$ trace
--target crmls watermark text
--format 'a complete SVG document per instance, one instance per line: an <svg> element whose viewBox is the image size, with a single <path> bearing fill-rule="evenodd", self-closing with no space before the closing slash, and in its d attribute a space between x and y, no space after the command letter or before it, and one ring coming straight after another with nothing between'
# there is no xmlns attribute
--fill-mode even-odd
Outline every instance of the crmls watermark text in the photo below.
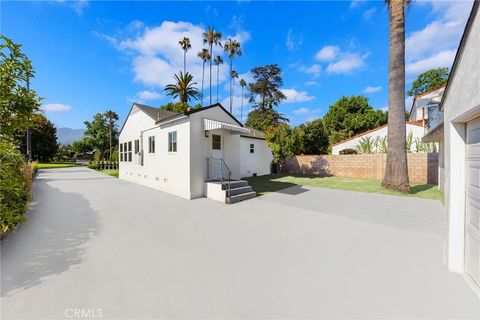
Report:
<svg viewBox="0 0 480 320"><path fill-rule="evenodd" d="M98 319L103 318L103 309L101 308L67 308L64 313L66 318L69 319Z"/></svg>

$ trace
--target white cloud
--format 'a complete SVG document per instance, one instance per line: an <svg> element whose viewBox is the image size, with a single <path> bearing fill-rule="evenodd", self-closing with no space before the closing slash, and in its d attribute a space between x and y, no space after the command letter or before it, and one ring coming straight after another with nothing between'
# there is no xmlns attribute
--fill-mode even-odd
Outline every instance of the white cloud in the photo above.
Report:
<svg viewBox="0 0 480 320"><path fill-rule="evenodd" d="M377 86L373 87L372 86L368 86L362 91L365 93L374 93L379 92L382 88L381 86Z"/></svg>
<svg viewBox="0 0 480 320"><path fill-rule="evenodd" d="M363 18L366 20L370 20L376 12L377 9L374 7L372 8L371 8L367 10L363 13Z"/></svg>
<svg viewBox="0 0 480 320"><path fill-rule="evenodd" d="M352 0L350 4L350 9L356 8L357 7L361 5L367 1L368 0Z"/></svg>
<svg viewBox="0 0 480 320"><path fill-rule="evenodd" d="M147 27L137 21L133 36L127 37L123 33L115 37L98 33L97 35L112 44L119 50L132 56L132 67L135 81L151 87L163 87L173 81L173 74L183 70L183 51L177 42L184 37L189 37L192 47L187 53L187 71L192 74L199 90L202 82L202 62L196 55L203 47L202 34L205 28L200 25L195 25L189 22L178 22L164 21L159 26ZM234 35L224 34L224 39L232 38L238 40L242 45L249 40L250 34L243 30L238 30ZM226 64L220 66L220 84L227 79L228 68ZM205 65L205 84L204 89L208 88L209 78L208 65ZM223 48L215 47L213 56L223 54ZM216 66L212 73L212 84L216 84ZM212 93L216 89L212 88Z"/></svg>
<svg viewBox="0 0 480 320"><path fill-rule="evenodd" d="M72 109L71 105L69 105L58 103L51 103L43 106L42 105L42 109L46 112L52 113L65 112L66 112Z"/></svg>
<svg viewBox="0 0 480 320"><path fill-rule="evenodd" d="M314 99L314 97L309 95L306 91L300 91L300 92L294 89L281 89L281 90L284 94L286 97L285 103L292 103L305 102L310 101Z"/></svg>
<svg viewBox="0 0 480 320"><path fill-rule="evenodd" d="M319 51L317 53L315 57L318 61L330 61L335 60L340 51L339 47L335 46L325 46Z"/></svg>
<svg viewBox="0 0 480 320"><path fill-rule="evenodd" d="M450 67L454 59L457 50L446 50L437 53L429 57L412 62L406 65L406 74L419 74L430 69L435 68L443 67L447 66Z"/></svg>
<svg viewBox="0 0 480 320"><path fill-rule="evenodd" d="M155 91L144 90L144 91L139 92L137 95L138 98L142 100L157 100L161 98L162 96L161 94Z"/></svg>
<svg viewBox="0 0 480 320"><path fill-rule="evenodd" d="M422 61L435 66L444 67L450 67L453 61L453 57L450 52L452 51L456 52L469 13L472 5L471 1L416 1L414 5L431 5L433 9L433 13L437 15L436 19L422 29L413 32L406 37L406 71L412 76L429 68L421 68ZM441 62L443 65L436 65Z"/></svg>
<svg viewBox="0 0 480 320"><path fill-rule="evenodd" d="M88 0L78 0L74 1L66 0L56 0L57 3L60 3L66 5L75 11L78 15L82 15L84 10L88 5Z"/></svg>
<svg viewBox="0 0 480 320"><path fill-rule="evenodd" d="M306 86L318 86L321 84L317 81L311 80L307 81L305 83Z"/></svg>
<svg viewBox="0 0 480 320"><path fill-rule="evenodd" d="M343 54L339 60L338 60L329 64L326 70L328 73L337 74L347 74L362 68L365 66L364 58L367 56L360 56L355 53L347 53Z"/></svg>
<svg viewBox="0 0 480 320"><path fill-rule="evenodd" d="M289 51L293 51L297 49L303 44L303 40L301 36L295 36L293 33L293 31L290 27L287 34L286 43L287 48Z"/></svg>
<svg viewBox="0 0 480 320"><path fill-rule="evenodd" d="M292 112L293 114L298 115L302 115L310 113L310 110L307 108L303 107L298 109L297 109Z"/></svg>

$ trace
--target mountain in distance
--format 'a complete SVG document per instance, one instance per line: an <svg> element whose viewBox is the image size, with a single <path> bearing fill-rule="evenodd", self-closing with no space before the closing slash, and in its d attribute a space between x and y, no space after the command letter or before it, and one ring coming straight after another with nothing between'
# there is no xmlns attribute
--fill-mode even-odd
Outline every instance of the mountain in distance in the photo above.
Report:
<svg viewBox="0 0 480 320"><path fill-rule="evenodd" d="M64 145L73 143L75 141L82 140L84 136L84 133L85 129L75 129L64 127L60 128L57 128L57 142L60 144Z"/></svg>

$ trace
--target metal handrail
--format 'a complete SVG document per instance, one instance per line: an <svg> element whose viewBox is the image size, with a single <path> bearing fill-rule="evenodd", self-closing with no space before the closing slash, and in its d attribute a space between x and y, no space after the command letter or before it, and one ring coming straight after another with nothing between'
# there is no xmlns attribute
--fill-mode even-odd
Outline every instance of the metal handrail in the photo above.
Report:
<svg viewBox="0 0 480 320"><path fill-rule="evenodd" d="M223 185L226 181L229 191L230 189L231 171L225 161L221 158L215 158L211 157L207 159L207 180L220 180Z"/></svg>

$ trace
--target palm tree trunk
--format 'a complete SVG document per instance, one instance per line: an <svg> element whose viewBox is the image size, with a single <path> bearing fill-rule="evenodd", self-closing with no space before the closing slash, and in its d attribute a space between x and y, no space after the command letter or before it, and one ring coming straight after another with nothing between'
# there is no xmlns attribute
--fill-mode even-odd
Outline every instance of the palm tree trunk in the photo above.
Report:
<svg viewBox="0 0 480 320"><path fill-rule="evenodd" d="M232 113L232 106L233 102L232 93L232 77L231 77L233 66L233 58L231 58L230 61L230 75L229 73L230 79L230 113Z"/></svg>
<svg viewBox="0 0 480 320"><path fill-rule="evenodd" d="M112 124L110 121L109 126L109 160L112 161Z"/></svg>
<svg viewBox="0 0 480 320"><path fill-rule="evenodd" d="M410 192L407 161L406 144L405 101L405 10L406 0L390 0L389 5L389 33L390 37L389 42L389 81L388 104L388 148L385 173L382 183L383 188L404 192Z"/></svg>
<svg viewBox="0 0 480 320"><path fill-rule="evenodd" d="M209 83L210 87L209 89L209 93L210 99L209 97L210 103L211 106L212 104L212 61L213 55L212 57L213 51L213 44L214 43L210 44L210 74Z"/></svg>
<svg viewBox="0 0 480 320"><path fill-rule="evenodd" d="M202 90L201 103L202 108L203 106L203 96L204 80L204 71L205 61L203 61L202 79Z"/></svg>
<svg viewBox="0 0 480 320"><path fill-rule="evenodd" d="M241 122L243 125L243 85L241 88L241 96L242 94L241 101Z"/></svg>
<svg viewBox="0 0 480 320"><path fill-rule="evenodd" d="M31 128L30 123L27 128L26 139L26 149L27 157L29 161L32 161L32 147L31 132ZM30 83L28 74L27 73L26 86L27 92L29 92Z"/></svg>
<svg viewBox="0 0 480 320"><path fill-rule="evenodd" d="M217 66L217 85L216 89L217 93L217 104L219 101L219 63Z"/></svg>
<svg viewBox="0 0 480 320"><path fill-rule="evenodd" d="M184 50L184 74L186 74L186 50Z"/></svg>

